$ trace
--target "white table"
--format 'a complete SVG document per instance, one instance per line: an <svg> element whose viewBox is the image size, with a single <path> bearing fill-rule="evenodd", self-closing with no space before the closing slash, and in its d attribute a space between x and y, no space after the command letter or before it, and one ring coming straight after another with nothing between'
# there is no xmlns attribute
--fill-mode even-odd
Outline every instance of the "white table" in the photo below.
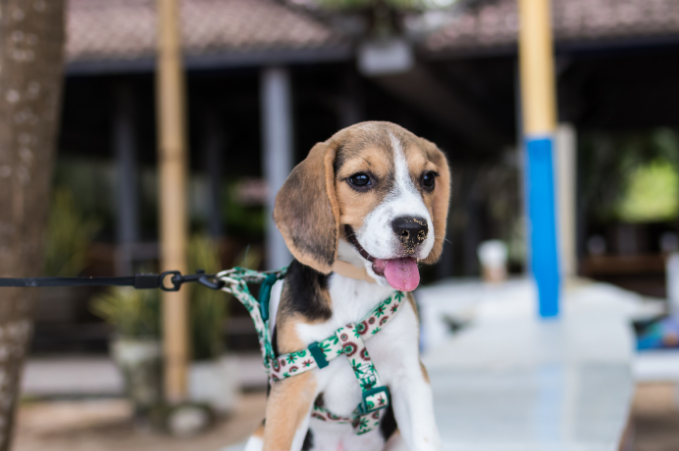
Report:
<svg viewBox="0 0 679 451"><path fill-rule="evenodd" d="M499 286L487 286L477 282L475 291L469 282L450 281L421 291L418 298L422 305L425 331L431 331L432 324L426 322L461 313L469 317L471 325L451 339L436 342L434 336L423 360L429 371L435 398L436 417L446 451L618 451L628 419L633 388L630 362L633 354L633 336L629 321L644 308L637 296L605 284L587 284L567 290L563 305L563 314L559 320L542 321L537 318L535 295L531 282L519 279ZM475 301L458 298L465 293Z"/></svg>

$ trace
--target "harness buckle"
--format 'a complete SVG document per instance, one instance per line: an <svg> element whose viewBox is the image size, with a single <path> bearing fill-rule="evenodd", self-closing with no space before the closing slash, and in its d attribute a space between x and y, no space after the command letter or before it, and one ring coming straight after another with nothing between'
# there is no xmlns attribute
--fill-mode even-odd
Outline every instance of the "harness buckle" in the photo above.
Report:
<svg viewBox="0 0 679 451"><path fill-rule="evenodd" d="M358 408L358 415L365 415L380 410L389 406L390 402L390 395L388 387L384 386L380 386L362 392L362 401Z"/></svg>

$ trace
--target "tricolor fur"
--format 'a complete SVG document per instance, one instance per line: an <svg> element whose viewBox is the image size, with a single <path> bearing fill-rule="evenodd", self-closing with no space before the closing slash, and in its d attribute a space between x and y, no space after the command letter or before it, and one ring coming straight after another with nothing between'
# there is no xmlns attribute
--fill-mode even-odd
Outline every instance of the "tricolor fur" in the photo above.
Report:
<svg viewBox="0 0 679 451"><path fill-rule="evenodd" d="M383 122L366 122L346 128L312 149L306 159L295 168L277 196L274 218L294 258L283 284L274 287L271 306L276 319L273 339L277 354L293 352L331 336L339 327L358 321L374 306L395 290L392 285L409 287L420 281L407 271L415 262L432 263L439 259L445 234L451 176L445 156L435 145L394 124ZM376 368L392 395L392 406L383 418L380 429L363 435L354 435L351 425L328 423L310 417L313 403L322 403L333 415L350 416L361 400L361 390L347 359L341 356L331 361L328 367L307 372L272 384L264 423L249 440L246 451L329 450L363 451L394 450L427 451L441 450L441 446L433 415L432 396L426 372L419 359L417 306L409 293L409 300L395 318L366 344ZM376 283L346 277L333 271L333 266L338 259L363 269Z"/></svg>

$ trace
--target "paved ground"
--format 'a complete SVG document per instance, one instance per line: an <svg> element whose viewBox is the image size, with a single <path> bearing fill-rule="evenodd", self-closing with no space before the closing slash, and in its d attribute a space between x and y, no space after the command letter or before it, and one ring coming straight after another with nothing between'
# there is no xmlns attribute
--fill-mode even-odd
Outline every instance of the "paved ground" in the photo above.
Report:
<svg viewBox="0 0 679 451"><path fill-rule="evenodd" d="M656 384L643 384L638 386L634 402L633 417L635 428L635 442L634 451L679 451L679 408L677 404L676 385L670 384L654 383Z"/></svg>
<svg viewBox="0 0 679 451"><path fill-rule="evenodd" d="M123 380L120 372L111 359L105 356L95 356L86 355L76 356L31 357L26 363L22 379L22 393L26 396L32 397L119 396L123 395ZM238 362L240 379L239 384L247 390L262 389L266 387L266 375L262 368L261 356L257 353L248 353L230 356Z"/></svg>
<svg viewBox="0 0 679 451"><path fill-rule="evenodd" d="M209 431L197 437L179 440L155 433L138 430L130 420L130 406L125 400L113 398L103 399L99 397L121 395L122 385L118 372L108 359L83 358L33 359L28 363L23 380L24 393L30 399L56 398L55 400L24 402L19 411L14 451L118 451L122 449L133 451L172 451L177 450L216 451L223 447L240 441L247 437L264 416L265 396L262 391L242 395L237 411L229 418L223 420ZM635 428L635 451L679 451L679 409L676 402L678 398L674 384L646 383L638 386L634 402L633 417ZM258 355L242 356L248 370L243 373L243 383L254 388L265 383Z"/></svg>
<svg viewBox="0 0 679 451"><path fill-rule="evenodd" d="M118 451L122 449L129 451L183 451L187 449L202 451L215 451L227 445L239 442L249 435L263 417L265 402L264 392L243 395L238 408L232 417L224 420L209 431L197 437L179 440L158 434L136 430L130 420L130 406L123 400L46 401L23 404L20 409L14 451ZM633 418L635 426L635 442L634 451L679 451L679 410L674 402L676 396L674 384L640 384L634 401Z"/></svg>
<svg viewBox="0 0 679 451"><path fill-rule="evenodd" d="M130 419L130 406L125 400L100 400L48 401L25 403L20 408L13 451L118 451L122 449L128 451L216 451L224 447L244 440L256 427L264 416L265 402L265 394L261 392L242 395L237 411L229 418L225 419L210 430L196 437L185 439L175 439L165 435L136 429Z"/></svg>

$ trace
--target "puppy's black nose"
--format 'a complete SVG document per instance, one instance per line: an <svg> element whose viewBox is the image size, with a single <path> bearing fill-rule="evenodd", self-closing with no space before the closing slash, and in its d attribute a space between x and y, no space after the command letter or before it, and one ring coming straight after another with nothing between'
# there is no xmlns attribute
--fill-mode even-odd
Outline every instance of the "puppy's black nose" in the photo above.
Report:
<svg viewBox="0 0 679 451"><path fill-rule="evenodd" d="M406 254L410 254L414 253L417 246L421 244L426 240L428 233L427 221L423 218L419 217L398 217L392 221L392 228L394 232L403 246Z"/></svg>

